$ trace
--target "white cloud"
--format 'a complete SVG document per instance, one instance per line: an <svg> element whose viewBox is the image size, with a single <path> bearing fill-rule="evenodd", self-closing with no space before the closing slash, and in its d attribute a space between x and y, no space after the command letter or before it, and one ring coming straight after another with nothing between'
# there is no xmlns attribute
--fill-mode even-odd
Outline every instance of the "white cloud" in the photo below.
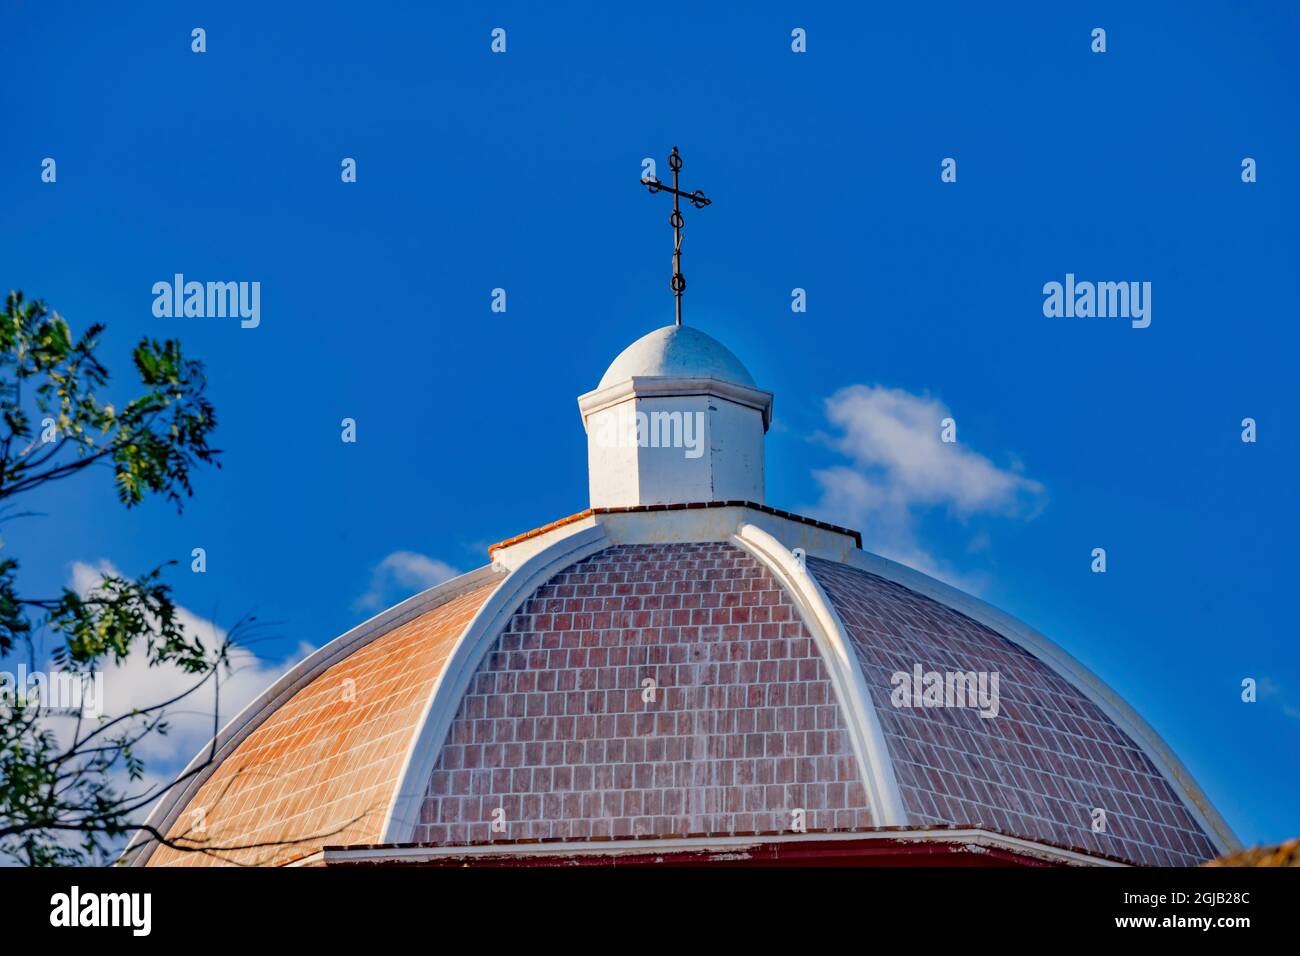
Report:
<svg viewBox="0 0 1300 956"><path fill-rule="evenodd" d="M229 669L221 669L219 686L212 679L165 709L167 733L151 732L133 746L133 753L145 763L142 778L131 780L120 761L108 772L111 787L132 804L147 798L152 805L197 753L208 745L213 734L266 689L290 667L314 649L304 642L282 662L264 660L245 646L229 648ZM98 663L102 678L101 720L106 721L161 705L193 688L202 675L187 674L173 665L149 666L143 640L139 640L120 664L109 658ZM83 741L100 726L100 720L88 716L79 723L74 716L52 714L41 717L39 728L52 732L59 746L67 748L78 733ZM124 576L107 559L91 563L75 562L71 565L69 586L85 598L106 576ZM188 637L200 637L208 648L215 648L229 636L225 629L179 605L175 612ZM107 732L112 736L137 734L156 713L123 721ZM147 806L131 815L130 822L142 822L151 807ZM121 848L127 837L109 841L110 851ZM78 840L75 832L62 839L71 846ZM47 674L56 668L47 660L42 667ZM91 745L109 742L99 737Z"/></svg>
<svg viewBox="0 0 1300 956"><path fill-rule="evenodd" d="M314 648L303 643L285 661L265 661L246 647L234 646L229 652L230 671L222 670L218 689L212 680L167 709L167 734L152 733L135 746L134 751L146 764L146 773L143 781L117 781L120 788L132 794L142 793L152 785L169 782L210 740L216 725L217 730ZM149 666L142 640L137 642L123 662L103 661L105 719L152 707L179 695L195 684L199 678L171 665ZM113 563L103 560L93 563L73 562L70 586L84 597L107 575L122 576ZM226 630L178 605L176 614L188 637L199 637L207 647L214 648L228 637ZM64 742L70 741L74 719L54 716L49 723ZM94 725L82 723L82 734L92 731Z"/></svg>
<svg viewBox="0 0 1300 956"><path fill-rule="evenodd" d="M827 418L835 432L820 437L852 462L812 472L822 494L813 510L824 518L862 530L865 545L878 553L969 590L978 590L979 580L962 576L927 552L918 539L915 519L927 509L943 508L963 522L976 515L1033 517L1045 503L1045 490L1040 483L1022 475L1020 463L1012 457L1010 468L1001 468L962 442L959 422L958 443L941 441L941 422L953 415L939 399L882 386L852 385L836 392L825 401ZM972 541L974 551L988 548L987 533L979 532Z"/></svg>
<svg viewBox="0 0 1300 956"><path fill-rule="evenodd" d="M388 555L373 569L369 589L353 603L357 610L375 610L384 605L387 597L396 590L413 593L432 587L460 574L458 570L445 562L412 551L397 551Z"/></svg>
<svg viewBox="0 0 1300 956"><path fill-rule="evenodd" d="M1270 677L1265 676L1260 678L1258 685L1259 697L1262 699L1275 698L1278 705L1284 715L1292 719L1300 720L1300 707L1293 703L1290 695L1285 693L1281 685Z"/></svg>

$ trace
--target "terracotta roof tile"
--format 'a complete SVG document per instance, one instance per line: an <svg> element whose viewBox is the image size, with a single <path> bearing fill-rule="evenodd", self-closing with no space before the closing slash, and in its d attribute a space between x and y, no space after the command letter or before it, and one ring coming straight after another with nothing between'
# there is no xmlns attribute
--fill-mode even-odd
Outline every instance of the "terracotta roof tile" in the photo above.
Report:
<svg viewBox="0 0 1300 956"><path fill-rule="evenodd" d="M1300 838L1295 838L1273 847L1254 847L1210 861L1204 865L1210 867L1300 867Z"/></svg>
<svg viewBox="0 0 1300 956"><path fill-rule="evenodd" d="M328 668L279 707L220 764L181 814L168 836L196 846L245 848L211 854L157 847L148 864L152 866L204 866L228 863L268 865L289 863L319 849L324 843L372 841L380 837L383 820L425 701L457 638L496 585L490 583L455 598L380 637Z"/></svg>

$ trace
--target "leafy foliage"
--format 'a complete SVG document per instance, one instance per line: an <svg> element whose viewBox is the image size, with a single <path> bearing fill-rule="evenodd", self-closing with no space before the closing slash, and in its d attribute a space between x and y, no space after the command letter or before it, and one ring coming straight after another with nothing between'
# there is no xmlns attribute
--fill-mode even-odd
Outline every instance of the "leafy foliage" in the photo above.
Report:
<svg viewBox="0 0 1300 956"><path fill-rule="evenodd" d="M140 503L148 493L159 494L180 507L192 491L190 472L197 463L215 464L218 451L208 447L208 436L216 424L214 408L204 395L206 383L202 363L184 358L178 342L143 339L133 351L133 362L145 391L120 409L99 399L95 391L106 386L109 373L94 354L104 327L96 323L75 339L66 321L39 301L24 301L21 293L10 292L0 328L0 405L5 432L0 435L0 501L103 461L112 463L119 499L129 507ZM41 419L38 430L22 402L27 394Z"/></svg>
<svg viewBox="0 0 1300 956"><path fill-rule="evenodd" d="M108 574L87 594L65 588L52 598L24 598L18 582L19 561L0 557L0 659L24 653L33 669L46 660L55 668L83 675L142 653L150 666L172 666L194 676L194 686L170 701L89 723L81 716L63 718L62 733L38 705L11 694L0 700L0 856L37 866L101 860L118 838L138 824L136 815L160 795L158 787L131 790L129 784L143 780L145 768L135 749L148 735L167 733L166 709L217 676L228 663L228 641L211 648L183 628L161 565L134 579ZM101 398L110 376L96 354L104 328L96 323L76 337L67 322L43 303L10 292L0 324L0 505L13 520L12 504L24 494L95 468L111 468L118 500L129 509L153 494L180 509L193 492L190 475L198 465L219 465L208 439L216 424L201 363L185 358L178 342L143 339L131 353L141 392L121 407Z"/></svg>

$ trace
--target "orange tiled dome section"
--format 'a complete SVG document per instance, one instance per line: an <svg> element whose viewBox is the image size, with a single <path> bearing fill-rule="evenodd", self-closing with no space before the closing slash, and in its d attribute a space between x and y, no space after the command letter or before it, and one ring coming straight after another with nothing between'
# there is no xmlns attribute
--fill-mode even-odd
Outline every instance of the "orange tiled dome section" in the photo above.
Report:
<svg viewBox="0 0 1300 956"><path fill-rule="evenodd" d="M491 582L455 598L398 627L328 668L281 706L219 765L177 820L168 836L188 845L210 848L205 852L180 851L160 845L150 859L150 866L273 865L288 863L319 850L323 844L377 843L404 759L434 683L460 634L497 585Z"/></svg>

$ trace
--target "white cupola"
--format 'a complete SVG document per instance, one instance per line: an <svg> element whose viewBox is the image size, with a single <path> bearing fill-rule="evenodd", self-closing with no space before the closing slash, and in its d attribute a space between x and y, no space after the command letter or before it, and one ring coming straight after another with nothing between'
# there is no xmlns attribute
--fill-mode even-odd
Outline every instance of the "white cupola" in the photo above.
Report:
<svg viewBox="0 0 1300 956"><path fill-rule="evenodd" d="M727 501L764 502L764 435L770 424L773 395L758 388L747 370L732 352L715 339L693 327L674 324L649 333L624 350L608 368L596 389L578 398L588 438L590 505L594 508Z"/></svg>

